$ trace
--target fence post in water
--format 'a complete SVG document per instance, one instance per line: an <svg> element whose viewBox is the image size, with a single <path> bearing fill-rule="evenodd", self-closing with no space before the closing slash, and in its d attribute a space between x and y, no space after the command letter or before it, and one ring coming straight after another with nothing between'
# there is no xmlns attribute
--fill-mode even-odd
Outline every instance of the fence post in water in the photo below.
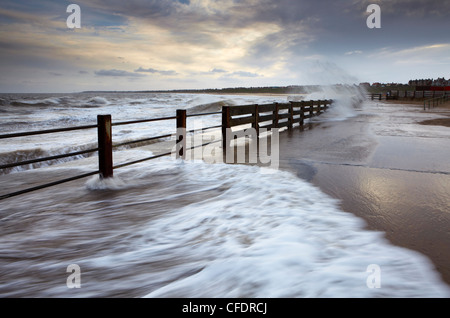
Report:
<svg viewBox="0 0 450 318"><path fill-rule="evenodd" d="M289 112L289 121L288 128L290 131L293 127L294 117L293 119L294 114L293 116L294 109L293 104L294 102L291 101L290 103Z"/></svg>
<svg viewBox="0 0 450 318"><path fill-rule="evenodd" d="M256 132L258 138L259 136L259 113L258 104L255 104L254 107L255 107L254 112L254 120L252 124L252 128L254 128Z"/></svg>
<svg viewBox="0 0 450 318"><path fill-rule="evenodd" d="M180 159L185 159L186 155L186 126L187 128L186 121L186 110L182 109L182 110L178 109L176 112L177 119L176 120L177 131L176 132L176 157L177 159L182 158Z"/></svg>
<svg viewBox="0 0 450 318"><path fill-rule="evenodd" d="M109 178L113 177L113 166L112 143L112 132L111 115L97 115L98 133L98 145L99 169L101 178Z"/></svg>
<svg viewBox="0 0 450 318"><path fill-rule="evenodd" d="M303 130L304 122L304 115L305 117L304 113L305 111L304 107L305 109L304 105L305 103L306 102L302 101L300 103L301 114L300 115L300 126Z"/></svg>
<svg viewBox="0 0 450 318"><path fill-rule="evenodd" d="M230 110L229 106L223 106L222 109L222 141L223 155L226 155L227 149L229 145L229 141L227 139L227 130L230 129L231 125L230 120L231 122Z"/></svg>
<svg viewBox="0 0 450 318"><path fill-rule="evenodd" d="M278 103L274 103L273 119L273 123L272 128L278 128L279 116L279 105Z"/></svg>

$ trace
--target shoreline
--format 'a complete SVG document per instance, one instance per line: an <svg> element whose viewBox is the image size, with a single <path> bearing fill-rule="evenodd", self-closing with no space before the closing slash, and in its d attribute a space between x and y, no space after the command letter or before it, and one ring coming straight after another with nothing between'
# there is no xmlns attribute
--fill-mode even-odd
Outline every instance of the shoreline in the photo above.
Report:
<svg viewBox="0 0 450 318"><path fill-rule="evenodd" d="M281 132L279 140L279 169L289 171L316 186L327 195L338 200L343 211L353 214L365 221L367 229L384 233L385 237L391 244L418 252L429 259L445 283L450 285L450 241L450 237L447 232L450 227L450 215L447 210L450 205L450 163L445 149L450 149L450 140L448 127L440 122L443 116L450 116L450 108L436 108L424 111L420 103L416 105L395 103L388 101L369 101L370 109L359 109L357 116L341 121L322 121L306 124L303 131L298 128ZM250 151L246 148L247 157Z"/></svg>
<svg viewBox="0 0 450 318"><path fill-rule="evenodd" d="M356 117L342 122L321 122L309 130L299 133L293 132L288 138L280 136L280 168L292 171L299 177L311 182L325 193L338 200L342 209L363 219L366 223L367 229L383 232L385 237L391 244L409 249L425 255L433 264L444 282L450 285L450 237L448 231L450 227L450 216L448 209L450 205L450 167L446 150L450 145L450 140L443 138L449 134L448 127L436 126L437 121L433 120L432 132L427 135L427 126L419 123L422 116L433 118L435 114L441 116L450 112L441 109L438 114L435 109L430 112L418 113L405 111L398 105L399 114L390 115L395 125L385 116L386 122L379 124L380 116L363 112ZM401 131L401 125L418 131L417 137L409 136ZM382 102L383 111L392 114L391 104ZM396 117L409 116L399 125ZM391 132L384 125L400 126Z"/></svg>

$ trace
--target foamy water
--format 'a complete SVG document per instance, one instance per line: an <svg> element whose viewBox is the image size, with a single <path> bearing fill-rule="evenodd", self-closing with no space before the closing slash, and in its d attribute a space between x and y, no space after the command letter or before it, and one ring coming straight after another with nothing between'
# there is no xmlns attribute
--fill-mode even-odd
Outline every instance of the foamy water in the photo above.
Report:
<svg viewBox="0 0 450 318"><path fill-rule="evenodd" d="M111 114L113 123L117 122L175 116L177 109L187 109L189 114L194 114L220 111L223 105L239 105L259 103L287 102L286 97L277 97L217 95L171 94L141 94L133 93L115 94L111 93L101 96L94 94L50 95L0 95L0 134L32 131L76 126L95 125L98 114ZM39 157L45 157L97 148L97 137L95 129L78 131L25 137L9 139L3 139L0 145L0 165L12 162L24 161ZM113 127L113 143L121 143L149 137L173 134L176 128L174 120ZM201 116L204 127L220 125L221 121L220 115ZM19 167L2 171L7 173L46 165L45 162L32 165ZM194 129L194 121L189 119L187 130ZM58 163L65 162L73 158L59 159Z"/></svg>
<svg viewBox="0 0 450 318"><path fill-rule="evenodd" d="M241 165L209 164L199 161L175 161L170 156L116 170L114 179L104 181L95 177L2 201L0 209L0 296L58 297L350 297L450 297L449 290L427 258L415 252L389 244L382 233L365 230L363 220L339 209L339 203L309 183L288 172L278 171L269 174L263 168ZM196 111L217 107L217 103L243 104L247 102L275 100L281 97L231 97L190 96L173 94L172 100L187 104ZM9 182L15 178L36 182L47 176L88 171L91 164L87 159L72 164L11 173L0 177ZM81 270L81 289L69 289L65 283L69 275L65 269L71 264L77 264ZM122 104L119 97L114 101L110 98L103 97L106 108L97 109L90 115L115 109L109 103ZM156 103L141 107L156 108L155 113L163 115L183 105L175 105L169 110ZM136 148L129 151L128 157L149 156L149 150ZM371 264L379 267L378 285L373 286ZM135 119L139 114L130 114L125 119ZM137 132L132 130L128 133L134 136Z"/></svg>

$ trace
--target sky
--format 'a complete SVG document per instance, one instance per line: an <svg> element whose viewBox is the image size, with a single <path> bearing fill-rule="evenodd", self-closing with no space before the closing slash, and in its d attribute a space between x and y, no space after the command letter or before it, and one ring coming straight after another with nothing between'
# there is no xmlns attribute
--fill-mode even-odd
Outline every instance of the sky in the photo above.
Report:
<svg viewBox="0 0 450 318"><path fill-rule="evenodd" d="M96 90L119 91L193 89L301 85L356 84L363 82L406 83L411 79L450 77L450 1L446 0L270 0L57 0L1 0L0 5L0 93L65 93ZM380 6L380 28L368 28L367 21L373 12L366 12L370 3ZM74 11L66 12L69 4L77 4L80 9L80 28L69 28L67 21Z"/></svg>

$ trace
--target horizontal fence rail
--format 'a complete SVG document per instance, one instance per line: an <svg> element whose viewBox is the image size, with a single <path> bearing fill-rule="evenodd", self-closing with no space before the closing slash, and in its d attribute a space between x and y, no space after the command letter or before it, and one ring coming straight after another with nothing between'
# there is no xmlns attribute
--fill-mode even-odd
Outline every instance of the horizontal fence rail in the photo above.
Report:
<svg viewBox="0 0 450 318"><path fill-rule="evenodd" d="M223 147L223 153L225 154L230 141L227 137L226 130L245 125L251 125L259 134L260 128L268 131L286 127L291 130L295 124L303 127L305 119L320 115L331 105L332 100L320 100L318 101L305 101L285 103L277 103L261 105L229 106L222 107L222 111L192 114L187 114L186 110L176 110L176 116L116 122L112 122L111 115L97 115L97 124L91 125L14 133L0 135L0 139L16 138L91 129L97 129L97 137L98 147L80 151L10 163L0 165L0 169L8 169L41 162L50 162L55 160L89 154L98 153L98 170L9 193L0 196L0 201L12 197L84 178L97 175L101 178L113 178L114 170L165 156L172 155L172 151L118 164L113 164L113 150L125 146L157 140L162 140L175 136L175 157L185 159L186 151L216 143L221 142ZM176 133L172 134L167 134L118 143L113 143L112 132L112 127L155 122L168 120L175 120ZM209 130L222 128L222 138L186 148L186 139L188 134ZM221 115L222 124L209 127L204 127L187 131L187 118L204 116Z"/></svg>
<svg viewBox="0 0 450 318"><path fill-rule="evenodd" d="M10 138L23 137L37 135L49 134L63 132L73 131L77 130L81 130L97 128L99 126L95 125L87 125L89 126L84 126L70 127L54 129L46 130L42 130L36 131L26 132L7 134L0 135L0 139L6 139Z"/></svg>
<svg viewBox="0 0 450 318"><path fill-rule="evenodd" d="M172 154L172 152L167 152L144 158L114 165L112 156L113 150L125 146L170 138L175 134L167 134L123 142L115 143L112 142L112 127L155 122L173 120L177 120L177 131L186 124L186 118L191 117L197 117L211 115L220 115L222 112L215 112L192 114L187 115L185 110L178 110L176 116L116 122L112 122L111 115L97 115L97 124L91 125L69 127L4 134L0 135L0 139L6 139L59 133L92 129L97 129L97 133L98 147L69 153L15 162L0 165L0 169L2 170L43 162L49 162L60 159L79 156L89 154L98 153L98 170L36 186L2 195L0 195L0 201L5 199L43 189L65 183L96 175L98 175L102 178L108 178L113 177L113 170L125 167ZM177 136L177 144L184 138L187 133L192 133L199 130L192 130L190 131L184 131L182 136ZM212 129L219 129L221 125L201 128L201 131ZM183 147L177 157L184 157L185 147ZM187 150L212 143L212 142L188 148Z"/></svg>
<svg viewBox="0 0 450 318"><path fill-rule="evenodd" d="M237 131L232 131L232 136L227 137L227 133L230 133L233 127L238 127L244 125L250 125L256 131L257 137L262 129L269 131L275 128L278 129L286 127L291 130L296 123L302 128L304 124L304 120L313 117L318 116L322 113L332 104L333 100L322 100L312 101L305 101L285 103L277 103L261 105L231 106L224 106L222 109L222 147L225 154L230 145L230 141L235 137L245 135L245 127Z"/></svg>

